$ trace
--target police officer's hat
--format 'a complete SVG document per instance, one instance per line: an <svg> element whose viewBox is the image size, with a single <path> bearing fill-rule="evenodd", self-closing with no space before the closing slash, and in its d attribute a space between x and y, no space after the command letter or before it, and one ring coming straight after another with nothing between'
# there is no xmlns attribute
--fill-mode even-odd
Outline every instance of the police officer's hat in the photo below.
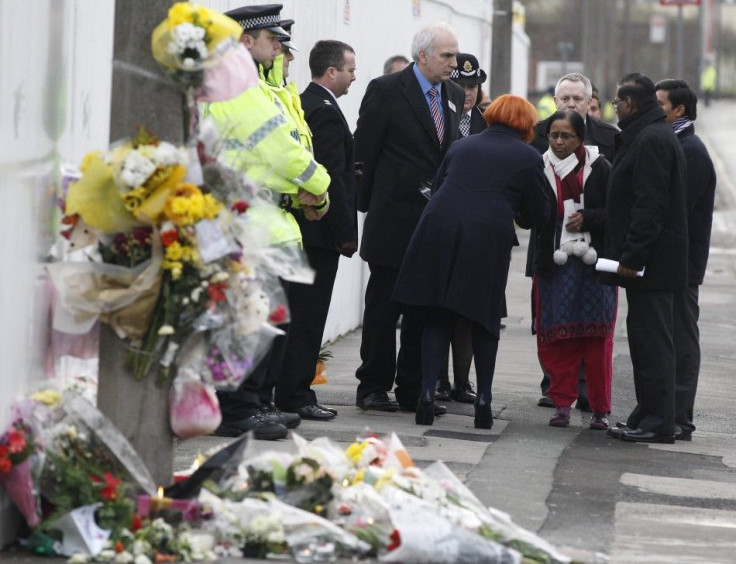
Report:
<svg viewBox="0 0 736 564"><path fill-rule="evenodd" d="M287 35L279 35L278 39L282 45L290 49L295 51L299 51L294 44L291 39L291 27L296 22L292 19L286 19L280 21L280 27L286 31Z"/></svg>
<svg viewBox="0 0 736 564"><path fill-rule="evenodd" d="M485 82L487 77L485 71L479 68L479 64L477 58L470 54L464 53L460 53L456 55L457 63L457 67L452 72L450 78L455 82L461 84L481 84Z"/></svg>
<svg viewBox="0 0 736 564"><path fill-rule="evenodd" d="M262 29L267 29L278 35L288 36L288 34L280 25L280 12L282 8L282 4L266 4L262 5L246 6L229 11L224 14L234 20L246 31Z"/></svg>

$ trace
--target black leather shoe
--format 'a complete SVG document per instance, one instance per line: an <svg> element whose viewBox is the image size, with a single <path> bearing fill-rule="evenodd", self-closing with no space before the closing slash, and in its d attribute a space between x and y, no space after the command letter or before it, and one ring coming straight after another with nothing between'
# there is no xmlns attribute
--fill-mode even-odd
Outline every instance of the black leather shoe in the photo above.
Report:
<svg viewBox="0 0 736 564"><path fill-rule="evenodd" d="M622 430L621 438L625 441L630 442L660 443L669 444L674 444L675 440L674 434L670 435L664 435L640 429L636 429L634 430Z"/></svg>
<svg viewBox="0 0 736 564"><path fill-rule="evenodd" d="M474 428L491 429L493 424L493 420L490 402L488 402L482 395L477 397L474 408L475 412L474 423Z"/></svg>
<svg viewBox="0 0 736 564"><path fill-rule="evenodd" d="M543 407L554 408L555 406L553 400L548 396L546 395L541 397L538 401L538 406Z"/></svg>
<svg viewBox="0 0 736 564"><path fill-rule="evenodd" d="M436 388L435 397L435 401L452 401L452 392L451 387L449 381L439 381Z"/></svg>
<svg viewBox="0 0 736 564"><path fill-rule="evenodd" d="M430 396L430 392L426 390L424 394L417 404L415 416L415 421L417 425L424 425L431 426L433 423L435 415L434 409L435 405L434 401Z"/></svg>
<svg viewBox="0 0 736 564"><path fill-rule="evenodd" d="M447 406L441 405L434 403L434 416L441 416L447 414ZM400 410L407 412L416 412L417 408L416 406L412 406L400 404Z"/></svg>
<svg viewBox="0 0 736 564"><path fill-rule="evenodd" d="M336 409L332 408L326 407L318 403L314 404L321 409L332 413L335 415L339 414L338 413Z"/></svg>
<svg viewBox="0 0 736 564"><path fill-rule="evenodd" d="M288 432L287 428L282 424L275 422L259 413L243 419L234 421L223 421L213 435L223 437L237 437L249 431L253 431L255 438L261 440L274 440L287 438Z"/></svg>
<svg viewBox="0 0 736 564"><path fill-rule="evenodd" d="M296 409L296 412L301 419L325 421L333 419L336 415L330 411L325 410L314 404L310 404Z"/></svg>
<svg viewBox="0 0 736 564"><path fill-rule="evenodd" d="M692 441L692 431L684 429L682 427L675 425L675 440L684 441Z"/></svg>
<svg viewBox="0 0 736 564"><path fill-rule="evenodd" d="M588 399L583 397L579 397L576 402L575 408L583 412L588 412L592 413L592 409L589 404Z"/></svg>
<svg viewBox="0 0 736 564"><path fill-rule="evenodd" d="M466 380L467 381L463 381L456 385L452 392L452 399L459 402L472 404L475 403L476 398L476 394L472 387L472 383Z"/></svg>
<svg viewBox="0 0 736 564"><path fill-rule="evenodd" d="M613 438L620 439L622 438L624 432L630 429L627 428L629 427L623 428L621 428L617 426L615 427L609 427L607 431L606 432L607 435Z"/></svg>
<svg viewBox="0 0 736 564"><path fill-rule="evenodd" d="M357 406L365 410L374 410L390 412L398 411L399 407L398 403L390 399L386 392L373 392L356 401Z"/></svg>
<svg viewBox="0 0 736 564"><path fill-rule="evenodd" d="M616 422L615 424L616 428L628 430L629 428L626 422Z"/></svg>
<svg viewBox="0 0 736 564"><path fill-rule="evenodd" d="M284 412L277 408L272 404L268 404L260 409L261 414L266 418L283 425L288 429L292 429L296 428L300 425L301 419L296 413Z"/></svg>

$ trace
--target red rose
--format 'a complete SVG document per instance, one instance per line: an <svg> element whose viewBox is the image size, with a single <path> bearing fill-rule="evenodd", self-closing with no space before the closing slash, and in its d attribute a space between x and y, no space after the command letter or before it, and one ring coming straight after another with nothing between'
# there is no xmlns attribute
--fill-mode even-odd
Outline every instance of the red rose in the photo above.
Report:
<svg viewBox="0 0 736 564"><path fill-rule="evenodd" d="M249 206L245 201L241 200L232 204L231 209L236 212L240 214L242 214L246 212L249 207Z"/></svg>
<svg viewBox="0 0 736 564"><path fill-rule="evenodd" d="M399 533L398 529L394 529L390 536L391 543L387 547L387 551L391 551L399 547L401 543L400 533Z"/></svg>
<svg viewBox="0 0 736 564"><path fill-rule="evenodd" d="M20 432L14 431L9 433L8 438L8 449L10 453L16 454L21 453L25 450L26 446L26 442L25 435Z"/></svg>
<svg viewBox="0 0 736 564"><path fill-rule="evenodd" d="M163 245L167 247L173 243L179 240L177 230L169 230L161 233L161 240Z"/></svg>
<svg viewBox="0 0 736 564"><path fill-rule="evenodd" d="M287 317L287 310L284 305L280 305L275 308L275 310L270 314L269 319L273 324L281 324L285 322Z"/></svg>
<svg viewBox="0 0 736 564"><path fill-rule="evenodd" d="M12 464L10 460L7 458L0 458L0 474L5 474L9 473L12 468Z"/></svg>
<svg viewBox="0 0 736 564"><path fill-rule="evenodd" d="M100 494L103 499L111 501L117 499L117 487L121 482L121 480L117 479L114 475L107 471L104 476L105 483L105 487L100 491Z"/></svg>
<svg viewBox="0 0 736 564"><path fill-rule="evenodd" d="M220 302L225 300L226 296L224 291L229 287L227 283L223 282L219 282L210 284L207 288L207 292L210 299L215 302Z"/></svg>

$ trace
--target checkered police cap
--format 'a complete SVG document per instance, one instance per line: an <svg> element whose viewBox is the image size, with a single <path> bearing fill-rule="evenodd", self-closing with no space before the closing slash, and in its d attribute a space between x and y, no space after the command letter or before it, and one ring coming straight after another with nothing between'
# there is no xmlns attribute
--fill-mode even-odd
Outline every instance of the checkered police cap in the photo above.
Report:
<svg viewBox="0 0 736 564"><path fill-rule="evenodd" d="M265 5L247 6L235 9L225 13L229 17L237 22L245 31L263 29L267 29L279 35L289 35L280 25L280 12L282 8L282 4L267 4Z"/></svg>

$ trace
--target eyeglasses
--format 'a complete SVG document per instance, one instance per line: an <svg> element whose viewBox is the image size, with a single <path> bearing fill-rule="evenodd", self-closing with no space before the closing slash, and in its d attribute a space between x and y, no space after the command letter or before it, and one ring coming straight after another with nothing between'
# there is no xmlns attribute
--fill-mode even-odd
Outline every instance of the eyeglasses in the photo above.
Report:
<svg viewBox="0 0 736 564"><path fill-rule="evenodd" d="M617 108L618 104L626 100L624 99L615 99L611 101L611 105L612 104L614 108Z"/></svg>
<svg viewBox="0 0 736 564"><path fill-rule="evenodd" d="M569 140L577 138L577 135L564 132L554 132L548 134L547 137L550 140L556 140L560 138L564 141L569 141Z"/></svg>

